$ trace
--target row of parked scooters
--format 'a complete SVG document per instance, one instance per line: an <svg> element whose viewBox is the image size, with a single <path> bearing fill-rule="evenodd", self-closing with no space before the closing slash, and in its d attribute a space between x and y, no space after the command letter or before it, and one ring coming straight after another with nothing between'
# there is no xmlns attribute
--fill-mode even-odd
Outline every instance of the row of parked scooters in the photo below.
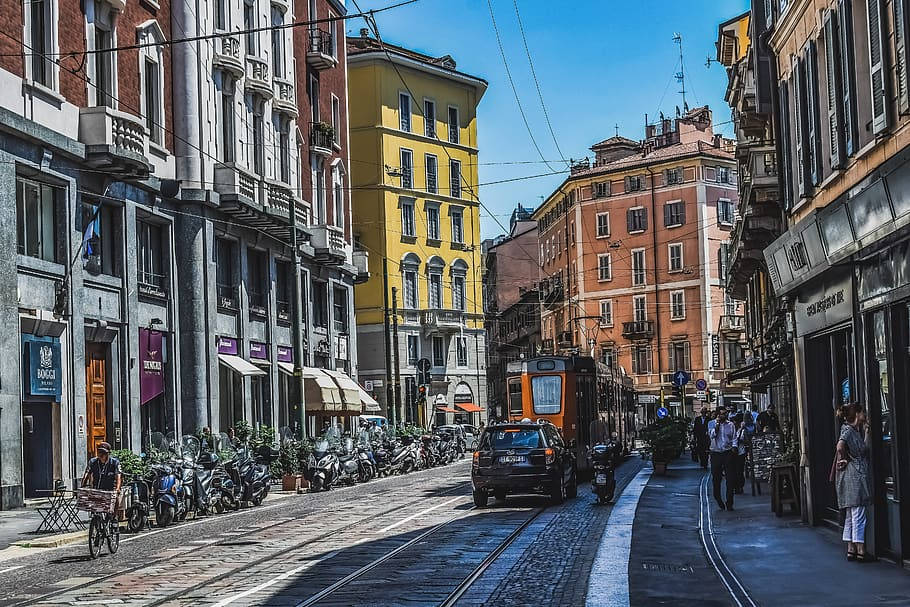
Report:
<svg viewBox="0 0 910 607"><path fill-rule="evenodd" d="M438 428L429 433L400 433L365 424L354 435L342 433L339 427L329 427L317 441L303 475L310 483L311 491L328 490L335 486L369 481L374 478L445 465L465 457L466 447L464 436L449 427Z"/></svg>

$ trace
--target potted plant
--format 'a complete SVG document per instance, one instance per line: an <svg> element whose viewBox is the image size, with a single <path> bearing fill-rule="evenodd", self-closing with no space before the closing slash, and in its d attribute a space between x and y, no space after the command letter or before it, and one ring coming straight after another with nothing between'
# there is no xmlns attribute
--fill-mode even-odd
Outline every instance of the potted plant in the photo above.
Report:
<svg viewBox="0 0 910 607"><path fill-rule="evenodd" d="M296 441L297 453L296 451L299 477L299 489L304 489L309 487L309 477L308 473L309 459L314 450L315 442L311 439Z"/></svg>
<svg viewBox="0 0 910 607"><path fill-rule="evenodd" d="M287 439L280 444L277 464L282 480L282 489L285 491L296 491L300 485L300 462L298 454L299 445L297 440L293 439Z"/></svg>
<svg viewBox="0 0 910 607"><path fill-rule="evenodd" d="M642 457L653 461L655 474L665 474L668 463L680 455L685 448L688 432L688 420L674 415L659 419L640 430L639 438L645 443L640 450Z"/></svg>

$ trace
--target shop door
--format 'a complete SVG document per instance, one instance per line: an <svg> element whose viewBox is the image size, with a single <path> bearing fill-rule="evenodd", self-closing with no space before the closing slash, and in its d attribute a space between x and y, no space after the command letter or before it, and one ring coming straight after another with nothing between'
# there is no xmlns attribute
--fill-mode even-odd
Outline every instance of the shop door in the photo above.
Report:
<svg viewBox="0 0 910 607"><path fill-rule="evenodd" d="M23 407L23 449L25 498L31 498L38 497L36 490L45 490L53 488L53 442L49 439L53 431L52 416L54 404L41 402L24 402Z"/></svg>
<svg viewBox="0 0 910 607"><path fill-rule="evenodd" d="M107 441L107 387L106 358L104 350L97 346L87 346L86 357L86 405L87 445L89 457L96 455L96 447L98 443Z"/></svg>

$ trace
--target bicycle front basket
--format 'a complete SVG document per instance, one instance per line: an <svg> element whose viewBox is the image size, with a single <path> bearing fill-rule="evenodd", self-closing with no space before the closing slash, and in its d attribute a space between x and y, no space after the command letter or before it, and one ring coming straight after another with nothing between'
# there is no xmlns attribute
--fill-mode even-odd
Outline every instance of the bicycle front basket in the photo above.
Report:
<svg viewBox="0 0 910 607"><path fill-rule="evenodd" d="M76 492L76 503L77 509L95 513L114 513L117 502L117 492L113 491L107 491L89 488L78 488Z"/></svg>

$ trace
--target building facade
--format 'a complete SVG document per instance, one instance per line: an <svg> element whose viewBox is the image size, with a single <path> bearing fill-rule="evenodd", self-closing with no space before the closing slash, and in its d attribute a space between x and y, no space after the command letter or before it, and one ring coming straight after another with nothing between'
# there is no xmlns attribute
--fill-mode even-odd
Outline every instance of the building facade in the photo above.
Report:
<svg viewBox="0 0 910 607"><path fill-rule="evenodd" d="M348 39L351 139L359 154L352 171L357 245L370 254L369 280L356 288L356 306L361 376L390 418L428 424L463 419L477 422L485 415L479 410L486 401L485 364L479 222L476 109L487 87L485 80L458 71L451 56L436 58L379 42L363 31L359 37ZM420 360L428 361L430 376L423 399L419 390L417 367ZM394 331L385 331L386 315L392 312L393 302L398 312L389 324L397 324L397 349ZM388 406L395 399L394 381L398 380L398 408Z"/></svg>
<svg viewBox="0 0 910 607"><path fill-rule="evenodd" d="M845 402L863 402L868 408L871 428L874 501L865 538L875 554L901 561L910 553L910 509L908 448L910 433L906 411L910 335L906 281L910 167L907 162L910 133L906 37L908 7L905 1L881 2L843 0L807 2L753 2L752 13L762 15L774 75L775 131L779 161L781 202L786 218L785 232L763 250L773 291L788 302L787 325L794 353L804 513L809 522L840 524L839 513L827 477L839 431L834 420L835 409Z"/></svg>
<svg viewBox="0 0 910 607"><path fill-rule="evenodd" d="M737 171L731 143L713 133L711 112L706 106L647 127L644 141L638 142L616 136L592 147L595 160L574 165L570 176L533 214L539 225L543 347L545 351L589 353L619 372L633 377L644 417L650 417L660 401L678 413L691 414L697 397L691 384L684 401L669 398L673 374L681 369L702 380L728 404L741 401L743 395L721 385L727 368L734 368L741 357L742 313L739 303L725 296L723 285L727 271L727 251L735 219Z"/></svg>
<svg viewBox="0 0 910 607"><path fill-rule="evenodd" d="M346 179L348 162L344 103L325 125L311 125L313 98L325 109L346 98L344 44L318 46L318 58L311 53L313 35L298 28L266 29L241 35L236 32L303 19L288 2L205 2L195 12L186 3L45 0L5 6L0 31L0 126L5 133L0 148L7 217L0 234L18 253L5 259L2 341L12 355L0 371L0 404L6 417L0 438L0 508L17 507L37 490L76 482L99 441L139 451L155 433L190 433L204 426L223 432L237 423L300 426L300 401L287 380L296 363L355 373L356 334L352 329L354 277L349 200L342 185L339 203L331 180ZM292 199L304 255L305 310L301 315L306 346L302 352L291 340L293 257L290 245ZM322 0L307 7L320 17L344 14L344 4ZM320 214L312 210L321 190L340 212ZM313 77L323 83L318 97L296 92ZM339 409L347 409L348 380L338 378ZM323 159L324 179L313 176L313 153ZM163 44L195 34L223 34L183 43ZM312 132L333 134L329 147ZM336 22L335 42L342 40L343 24ZM82 66L72 58L86 53Z"/></svg>
<svg viewBox="0 0 910 607"><path fill-rule="evenodd" d="M506 373L508 363L537 355L541 351L540 319L538 239L537 223L531 217L533 211L518 204L510 219L510 233L494 239L483 241L485 275L484 280L485 321L487 348L487 384L489 416L501 419L507 417L506 404Z"/></svg>

